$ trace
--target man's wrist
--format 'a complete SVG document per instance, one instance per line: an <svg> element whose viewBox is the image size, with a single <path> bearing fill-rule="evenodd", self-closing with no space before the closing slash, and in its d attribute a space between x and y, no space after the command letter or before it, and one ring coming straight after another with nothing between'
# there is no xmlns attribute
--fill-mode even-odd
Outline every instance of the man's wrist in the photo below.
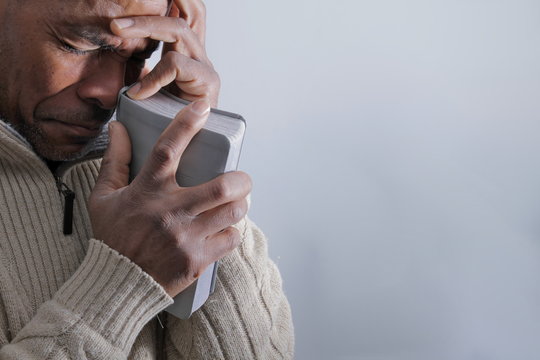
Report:
<svg viewBox="0 0 540 360"><path fill-rule="evenodd" d="M61 287L54 297L55 301L64 306L97 332L109 339L118 347L128 350L145 324L161 311L173 302L161 286L156 282L137 265L127 258L100 241L92 239L85 258L80 266L70 279Z"/></svg>

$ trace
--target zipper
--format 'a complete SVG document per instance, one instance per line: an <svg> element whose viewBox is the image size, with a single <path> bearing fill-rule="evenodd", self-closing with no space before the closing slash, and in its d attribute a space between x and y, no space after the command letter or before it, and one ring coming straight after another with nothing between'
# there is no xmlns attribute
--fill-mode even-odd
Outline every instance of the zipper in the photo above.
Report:
<svg viewBox="0 0 540 360"><path fill-rule="evenodd" d="M62 181L60 177L56 176L55 175L57 188L59 192L64 198L64 210L63 227L63 231L64 235L68 235L72 234L73 230L73 210L75 197L75 193Z"/></svg>
<svg viewBox="0 0 540 360"><path fill-rule="evenodd" d="M157 356L157 360L166 360L165 356L166 356L164 349L165 343L165 328L164 321L166 325L167 319L166 313L162 311L157 315L156 316L157 320L156 329L156 344ZM160 318L160 315L162 315L163 319L163 323Z"/></svg>

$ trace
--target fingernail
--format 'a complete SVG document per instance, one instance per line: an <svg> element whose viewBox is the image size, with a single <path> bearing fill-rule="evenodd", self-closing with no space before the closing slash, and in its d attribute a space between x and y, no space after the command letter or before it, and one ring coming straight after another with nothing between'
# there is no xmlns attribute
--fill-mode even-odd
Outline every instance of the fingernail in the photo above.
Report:
<svg viewBox="0 0 540 360"><path fill-rule="evenodd" d="M140 83L136 83L127 91L127 95L132 98L137 95L140 89L141 89L141 85Z"/></svg>
<svg viewBox="0 0 540 360"><path fill-rule="evenodd" d="M122 18L120 19L114 19L112 22L116 27L120 29L124 29L132 26L133 24L134 26L134 20L129 18Z"/></svg>
<svg viewBox="0 0 540 360"><path fill-rule="evenodd" d="M207 99L201 99L192 103L191 110L198 115L203 115L210 111L210 105Z"/></svg>

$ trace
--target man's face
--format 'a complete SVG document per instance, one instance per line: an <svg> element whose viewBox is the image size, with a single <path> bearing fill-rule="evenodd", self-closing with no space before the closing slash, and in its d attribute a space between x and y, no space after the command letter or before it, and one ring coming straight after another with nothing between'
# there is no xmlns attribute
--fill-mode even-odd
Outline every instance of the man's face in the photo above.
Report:
<svg viewBox="0 0 540 360"><path fill-rule="evenodd" d="M0 117L6 119L31 143L38 154L50 160L68 160L80 156L100 133L103 126L110 117L116 104L118 91L123 86L137 80L145 60L158 44L154 41L135 39L124 39L114 36L108 27L113 18L139 15L165 15L168 0L7 0L0 3Z"/></svg>

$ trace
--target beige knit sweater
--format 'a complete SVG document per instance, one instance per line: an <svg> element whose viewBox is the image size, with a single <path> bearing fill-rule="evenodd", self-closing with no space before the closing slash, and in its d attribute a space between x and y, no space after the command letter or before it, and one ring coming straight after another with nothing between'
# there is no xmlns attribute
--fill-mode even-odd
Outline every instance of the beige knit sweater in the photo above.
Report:
<svg viewBox="0 0 540 360"><path fill-rule="evenodd" d="M163 312L160 316L165 328L159 326L155 316L173 301L154 280L128 259L92 237L92 231L87 210L87 199L98 175L100 159L82 161L59 169L60 177L75 193L73 235L64 235L62 226L64 205L52 173L24 141L0 120L0 359L248 359L287 359L293 356L293 331L289 306L282 290L280 275L275 265L268 259L265 237L251 221L245 220L238 225L243 235L243 241L239 248L221 261L215 291L204 306L188 320L179 320Z"/></svg>

